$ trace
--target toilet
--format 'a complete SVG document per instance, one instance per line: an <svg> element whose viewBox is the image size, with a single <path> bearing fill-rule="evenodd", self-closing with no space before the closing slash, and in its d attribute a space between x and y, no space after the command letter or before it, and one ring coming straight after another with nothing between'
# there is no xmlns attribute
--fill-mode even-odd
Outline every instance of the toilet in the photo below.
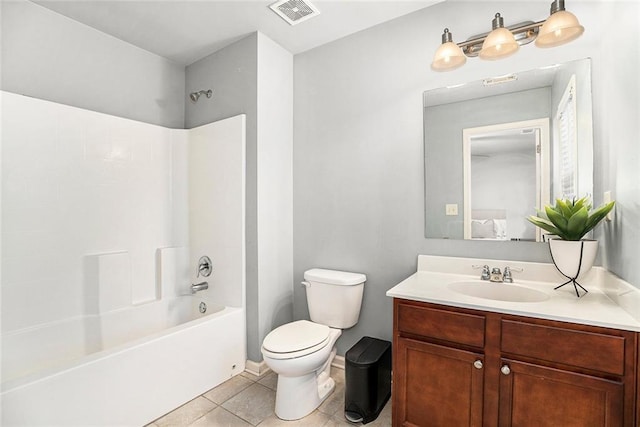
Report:
<svg viewBox="0 0 640 427"><path fill-rule="evenodd" d="M265 362L278 376L275 413L280 419L287 420L299 419L311 413L328 397L335 387L335 382L330 376L331 363L336 355L335 345L343 330L353 327L358 321L366 276L362 274L322 269L311 269L304 273L307 300L311 321L303 320L295 321L276 328L265 337L261 350Z"/></svg>

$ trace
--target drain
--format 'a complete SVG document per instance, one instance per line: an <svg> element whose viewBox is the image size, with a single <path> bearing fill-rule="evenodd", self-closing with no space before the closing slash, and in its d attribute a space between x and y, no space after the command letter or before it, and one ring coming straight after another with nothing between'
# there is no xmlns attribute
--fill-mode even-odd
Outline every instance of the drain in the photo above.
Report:
<svg viewBox="0 0 640 427"><path fill-rule="evenodd" d="M204 314L206 312L207 308L207 306L205 302L201 302L199 305L199 309L200 313Z"/></svg>

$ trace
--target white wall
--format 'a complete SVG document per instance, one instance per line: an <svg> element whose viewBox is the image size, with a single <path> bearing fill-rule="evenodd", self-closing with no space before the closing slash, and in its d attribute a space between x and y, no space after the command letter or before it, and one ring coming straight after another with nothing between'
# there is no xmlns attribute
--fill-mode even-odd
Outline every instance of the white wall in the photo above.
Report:
<svg viewBox="0 0 640 427"><path fill-rule="evenodd" d="M213 259L213 275L207 278L209 290L204 292L221 304L242 307L244 303L244 230L245 118L239 116L186 131L169 129L1 91L2 98L2 249L2 333L84 315L102 313L156 300L190 293L189 285L195 281L198 257L207 254Z"/></svg>
<svg viewBox="0 0 640 427"><path fill-rule="evenodd" d="M2 46L1 53L2 73L0 83L2 90L150 123L175 128L184 128L185 82L184 67L44 8L39 5L23 0L13 0L0 2L2 10L1 33Z"/></svg>
<svg viewBox="0 0 640 427"><path fill-rule="evenodd" d="M244 306L245 259L245 115L240 115L189 130L188 182L189 198L189 270L192 283L207 281L209 285L208 294L218 303L228 306L240 307ZM209 255L213 265L212 274L208 277L197 277L196 270L200 256Z"/></svg>
<svg viewBox="0 0 640 427"><path fill-rule="evenodd" d="M546 18L549 2L444 2L295 56L294 65L294 281L300 280L305 269L313 267L336 268L368 274L360 322L338 340L341 354L365 334L391 339L392 303L383 293L416 270L416 254L426 254L538 261L550 261L547 246L537 243L509 242L477 242L424 238L423 136L422 94L425 90L587 57L593 57L595 149L595 204L602 203L602 190L611 188L619 202L616 222L601 247L603 257L614 272L640 287L639 273L630 258L638 253L640 214L638 190L638 96L629 96L638 93L638 5L632 2L591 2L574 0L566 6L579 17L586 30L583 36L570 44L548 50L525 45L515 56L499 61L468 60L465 66L448 74L430 71L431 57L440 43L443 26L449 27L457 41L486 31L491 17L500 10L507 24ZM308 317L304 291L294 287L294 318ZM610 27L623 36L609 35ZM601 237L607 229L606 225L596 235ZM620 17L622 24L613 24Z"/></svg>
<svg viewBox="0 0 640 427"><path fill-rule="evenodd" d="M293 226L292 221L293 185L293 57L289 52L262 34L258 33L258 72L257 81L258 95L257 99L258 123L257 165L258 259L259 291L258 307L259 313L259 327L258 344L260 345L268 333L276 327L291 321L293 310L292 303L293 293L291 283L293 275Z"/></svg>
<svg viewBox="0 0 640 427"><path fill-rule="evenodd" d="M186 156L187 144L185 134L156 126L14 94L2 92L2 248L2 327L4 332L105 310L115 309L156 299L159 294L156 284L156 252L158 248L188 245L187 215L186 164L175 161ZM104 286L111 287L105 294Z"/></svg>

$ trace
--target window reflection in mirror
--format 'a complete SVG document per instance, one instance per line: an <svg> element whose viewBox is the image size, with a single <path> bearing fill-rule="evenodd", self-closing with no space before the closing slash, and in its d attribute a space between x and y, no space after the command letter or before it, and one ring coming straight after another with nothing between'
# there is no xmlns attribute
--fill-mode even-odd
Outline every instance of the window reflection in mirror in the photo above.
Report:
<svg viewBox="0 0 640 427"><path fill-rule="evenodd" d="M431 238L490 240L541 240L540 233L524 219L536 209L557 197L591 194L593 178L590 59L585 59L510 75L497 84L487 79L453 87L430 90L424 93L425 211L425 236Z"/></svg>

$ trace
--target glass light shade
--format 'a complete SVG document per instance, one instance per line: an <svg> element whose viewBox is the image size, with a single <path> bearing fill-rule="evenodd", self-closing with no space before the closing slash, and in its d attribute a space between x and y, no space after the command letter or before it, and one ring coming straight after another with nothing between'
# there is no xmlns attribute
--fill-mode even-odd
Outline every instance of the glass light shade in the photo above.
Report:
<svg viewBox="0 0 640 427"><path fill-rule="evenodd" d="M452 42L447 42L440 45L435 54L431 67L434 71L447 71L455 69L465 64L466 60L466 57L459 46Z"/></svg>
<svg viewBox="0 0 640 427"><path fill-rule="evenodd" d="M538 35L535 41L535 45L542 48L558 46L569 42L579 37L584 31L584 27L580 25L579 21L572 13L565 11L559 11L552 14L545 22L542 26Z"/></svg>
<svg viewBox="0 0 640 427"><path fill-rule="evenodd" d="M482 46L479 56L481 59L490 60L502 59L513 54L519 49L519 45L515 40L514 35L507 29L503 27L498 27L489 33Z"/></svg>

